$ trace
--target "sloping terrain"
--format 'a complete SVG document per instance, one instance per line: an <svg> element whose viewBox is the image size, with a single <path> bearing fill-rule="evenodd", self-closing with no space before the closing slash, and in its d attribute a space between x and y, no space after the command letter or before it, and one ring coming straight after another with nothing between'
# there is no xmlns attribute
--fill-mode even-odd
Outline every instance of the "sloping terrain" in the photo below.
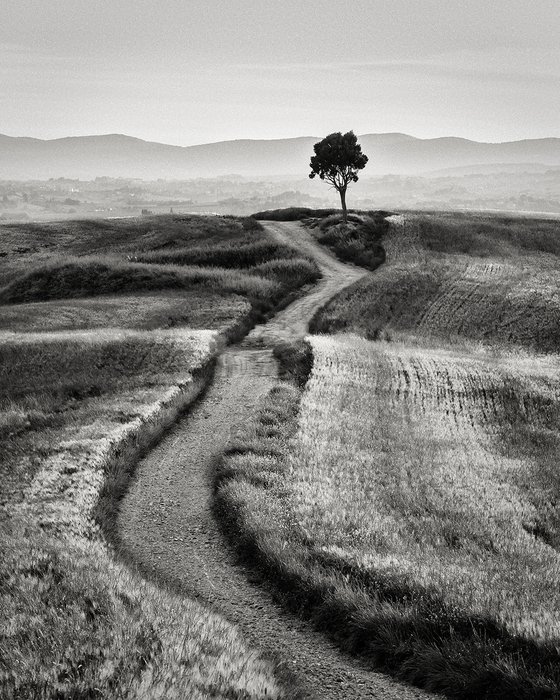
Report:
<svg viewBox="0 0 560 700"><path fill-rule="evenodd" d="M454 698L556 698L560 687L558 645L560 634L556 582L560 573L557 463L560 452L557 323L554 240L540 235L539 227L523 223L524 232L507 230L508 244L505 248L499 225L487 244L493 256L478 247L474 255L430 250L420 218L395 216L386 240L387 264L340 292L316 314L311 327L335 336L308 336L314 362L293 428L288 409L274 418L275 405L298 400L271 394L256 419L226 452L222 465L219 497L223 516L259 565L312 620L351 651L412 682ZM516 292L517 304L506 334L499 302ZM541 333L531 325L534 309L543 309L537 320ZM438 245L454 248L453 232ZM284 425L285 441L276 438Z"/></svg>
<svg viewBox="0 0 560 700"><path fill-rule="evenodd" d="M560 686L557 643L560 633L556 582L560 573L557 458L560 448L560 385L558 356L535 358L503 357L372 342L354 336L340 335L333 338L310 337L314 365L304 393L295 430L287 447L264 437L265 418L279 402L279 396L263 410L263 425L252 428L228 451L222 473L221 499L237 515L232 518L270 575L286 583L319 626L341 638L349 649L373 659L395 674L451 697L554 697Z"/></svg>
<svg viewBox="0 0 560 700"><path fill-rule="evenodd" d="M117 532L106 532L121 547L124 558L153 583L212 606L240 629L244 638L275 661L272 667L259 658L240 682L256 696L283 694L288 683L299 698L417 697L423 693L373 670L380 669L424 688L457 698L554 698L559 686L557 597L559 524L556 512L559 404L558 355L555 344L555 238L549 225L517 231L497 226L496 241L477 234L472 252L455 234L444 240L432 220L395 216L385 241L388 263L372 274L337 260L296 223L267 223L267 244L300 251L284 253L285 265L298 259L320 268L321 280L219 357L214 381L197 403L139 463L135 478L121 503ZM309 350L283 350L282 370L306 385L303 394L291 383L281 382L271 347L304 337L310 318L314 327L330 332L350 330L363 336L309 337ZM156 295L149 294L146 313L132 304L134 324L154 323L163 312ZM84 299L92 319L111 316L114 296L106 295L106 307ZM143 253L154 262L128 260L126 264L159 267L158 251ZM44 302L52 322L67 300ZM541 309L539 336L530 324L533 310ZM208 676L200 669L198 692L207 692ZM114 526L114 503L102 524ZM39 322L41 303L31 303L32 316ZM254 305L253 295L226 297ZM502 315L495 314L501 300L511 303ZM163 678L175 661L158 666ZM177 319L182 296L174 291ZM281 685L270 678L274 667Z"/></svg>
<svg viewBox="0 0 560 700"><path fill-rule="evenodd" d="M73 222L60 225L5 227L1 236L3 299L0 315L0 476L1 573L0 694L3 698L102 697L254 698L287 696L276 675L276 664L258 654L225 618L187 597L176 595L124 565L107 543L114 540L115 508L129 481L131 470L138 459L197 397L211 377L215 355L232 335L242 334L276 304L287 303L298 287L316 278L319 270L292 248L281 247L256 224L229 218L166 217L134 222ZM153 253L176 255L178 264L136 262L136 257ZM171 274L196 281L176 291L161 282ZM128 283L157 283L144 294L122 293ZM245 293L235 282L246 279ZM185 328L185 322L205 330Z"/></svg>
<svg viewBox="0 0 560 700"><path fill-rule="evenodd" d="M310 328L314 332L346 331L358 333L370 339L414 336L414 342L429 339L431 343L472 341L495 345L516 346L529 351L556 352L560 349L560 223L553 221L533 220L529 223L512 220L502 227L498 218L493 229L491 216L479 224L480 216L456 222L457 217L426 216L393 217L393 227L384 240L388 260L377 274L364 279L331 300L314 318Z"/></svg>
<svg viewBox="0 0 560 700"><path fill-rule="evenodd" d="M2 698L50 699L54 697L129 698L162 696L169 698L257 698L281 696L272 665L254 653L232 625L206 607L150 583L118 561L100 533L100 524L110 528L111 503L128 479L128 470L134 461L202 390L216 339L214 332L185 330L144 332L108 330L87 332L0 334L0 599L0 694Z"/></svg>
<svg viewBox="0 0 560 700"><path fill-rule="evenodd" d="M254 220L229 217L167 216L136 219L4 225L0 233L0 327L16 330L48 330L110 326L142 328L170 327L187 323L190 327L227 329L231 333L240 332L294 296L298 289L317 280L320 272L313 261L293 248L279 243Z"/></svg>
<svg viewBox="0 0 560 700"><path fill-rule="evenodd" d="M292 244L305 254L314 255L324 276L315 288L264 324L256 327L239 346L232 346L221 356L213 383L195 409L172 429L161 443L138 466L136 478L122 504L119 522L122 544L137 565L149 575L171 582L177 589L211 603L233 620L253 643L282 660L286 668L296 675L305 697L330 698L417 698L421 693L373 672L366 665L344 656L307 625L275 605L270 594L251 583L256 573L238 567L214 517L212 491L215 461L237 432L249 423L260 402L278 381L278 369L272 355L272 344L304 336L309 317L333 294L366 272L339 262L318 246L307 232L295 223L267 224L268 231L280 242Z"/></svg>

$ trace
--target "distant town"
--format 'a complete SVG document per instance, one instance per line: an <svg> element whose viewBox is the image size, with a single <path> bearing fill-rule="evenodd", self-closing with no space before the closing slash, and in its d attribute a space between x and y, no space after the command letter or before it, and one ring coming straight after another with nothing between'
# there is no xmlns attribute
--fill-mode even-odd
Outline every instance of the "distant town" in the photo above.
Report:
<svg viewBox="0 0 560 700"><path fill-rule="evenodd" d="M84 218L137 216L160 213L189 213L246 215L260 210L293 206L319 207L337 205L337 196L304 177L299 179L284 177L251 178L239 175L182 180L145 180L129 178L98 177L92 180L60 178L44 180L0 180L0 220L6 222ZM350 206L363 209L396 208L471 210L560 214L560 168L532 165L496 165L485 172L476 172L476 167L449 172L437 172L420 176L388 175L361 179L353 188Z"/></svg>

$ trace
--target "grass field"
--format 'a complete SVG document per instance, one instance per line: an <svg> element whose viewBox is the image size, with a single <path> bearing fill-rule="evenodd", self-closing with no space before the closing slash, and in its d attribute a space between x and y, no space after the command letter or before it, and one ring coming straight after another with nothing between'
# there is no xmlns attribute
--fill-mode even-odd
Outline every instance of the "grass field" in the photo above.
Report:
<svg viewBox="0 0 560 700"><path fill-rule="evenodd" d="M105 313L111 325L130 315L127 326L143 328L147 323L154 327L161 321L164 326L180 324L188 313L179 311L177 299L182 296L184 309L193 308L192 320L198 326L206 319L207 327L243 325L267 314L302 286L316 281L321 274L314 262L298 255L296 251L273 240L256 220L230 217L161 216L127 220L60 222L56 224L28 224L6 225L2 227L0 245L0 314L2 327L9 328L12 320L18 330L34 330L33 322L38 321L44 330L47 318L52 319L51 329L74 327L57 320L58 310L64 309L65 318L79 318L79 328L98 327ZM81 300L47 308L45 318L32 307L22 315L13 304L31 304L53 300ZM154 314L140 312L133 298L139 295L147 296ZM216 320L201 310L215 304L219 308ZM167 307L163 300L166 296L170 299Z"/></svg>
<svg viewBox="0 0 560 700"><path fill-rule="evenodd" d="M230 623L200 604L148 582L116 558L112 548L117 508L138 458L204 387L210 376L213 356L224 341L318 275L317 267L268 239L258 224L229 218L156 217L147 220L7 226L1 231L0 382L0 691L1 698L103 698L107 697L224 698L254 699L283 696L275 679L275 667L252 651Z"/></svg>
<svg viewBox="0 0 560 700"><path fill-rule="evenodd" d="M94 332L7 333L0 337L0 476L3 485L0 512L0 595L1 599L0 684L2 698L101 697L221 697L258 698L278 695L271 666L249 650L234 628L206 608L150 584L114 559L102 533L109 535L116 500L127 484L134 458L167 426L204 383L197 374L209 361L217 340L214 331L177 330L162 331L98 330Z"/></svg>
<svg viewBox="0 0 560 700"><path fill-rule="evenodd" d="M311 371L301 397L295 385L279 385L268 398L254 424L241 434L222 462L217 487L219 508L233 542L241 542L241 552L270 574L286 604L308 617L346 648L399 677L454 698L556 698L560 692L559 615L560 538L558 456L560 452L560 364L557 242L560 238L557 222L515 222L481 215L422 215L396 219L383 241L388 260L383 267L336 296L315 317L311 330L336 336L309 336L313 360L298 365ZM289 365L294 366L294 353L285 352Z"/></svg>
<svg viewBox="0 0 560 700"><path fill-rule="evenodd" d="M560 694L559 619L560 537L558 456L560 452L559 223L454 213L397 216L382 237L388 261L378 270L336 296L312 321L309 342L275 349L283 377L251 424L240 429L218 467L215 504L227 534L241 554L271 575L284 602L375 667L453 698L555 698ZM0 294L0 405L3 554L0 577L6 634L0 637L0 686L8 697L46 697L54 686L66 697L127 696L262 698L280 696L271 665L254 655L231 626L199 605L148 584L115 560L102 535L110 536L116 508L136 457L204 384L214 346L243 315L266 310L317 276L313 264L263 238L257 223L212 219L207 242L197 218L191 235L184 220L172 220L169 228L145 221L131 242L132 222L92 226L92 251L76 233L76 223L55 233L65 254L58 261L49 247L19 253L13 226L7 239L13 250ZM333 219L315 234L333 236L330 247L339 255L340 225ZM43 240L45 229L31 227L28 240Z"/></svg>
<svg viewBox="0 0 560 700"><path fill-rule="evenodd" d="M11 331L18 332L33 331L37 332L102 328L124 328L150 330L169 327L182 326L198 329L211 329L226 332L236 319L249 315L251 308L249 302L241 296L200 290L196 292L190 291L182 292L165 292L107 295L89 298L26 303L0 306L0 331Z"/></svg>
<svg viewBox="0 0 560 700"><path fill-rule="evenodd" d="M559 488L556 459L560 445L560 359L556 356L497 358L481 351L476 355L368 341L354 335L334 338L310 337L315 362L298 412L297 390L279 386L262 411L259 421L239 438L222 465L219 492L223 512L247 550L280 581L288 600L351 649L401 677L455 697L554 697L560 686L558 596L560 526L556 506Z"/></svg>
<svg viewBox="0 0 560 700"><path fill-rule="evenodd" d="M408 217L404 225L396 225L384 239L388 262L377 274L363 279L337 296L317 314L311 325L312 332L354 332L370 339L410 337L438 342L477 341L486 344L513 345L540 352L554 352L560 349L560 232L559 223L532 219L533 228L523 220L514 220L515 224L508 228L508 220L497 219L495 226L492 218L474 217L474 234L464 216L433 216Z"/></svg>

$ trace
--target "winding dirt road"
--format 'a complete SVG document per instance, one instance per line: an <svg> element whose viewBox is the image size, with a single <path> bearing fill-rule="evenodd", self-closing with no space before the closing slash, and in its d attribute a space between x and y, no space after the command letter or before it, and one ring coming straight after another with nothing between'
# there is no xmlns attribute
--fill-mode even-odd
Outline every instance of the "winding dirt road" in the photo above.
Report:
<svg viewBox="0 0 560 700"><path fill-rule="evenodd" d="M277 341L301 338L307 331L307 324L314 312L339 290L366 274L364 270L340 262L319 246L298 223L271 223L265 226L277 239L313 256L321 267L323 278L308 292L265 324L258 326L239 344L226 349L220 357L213 382L199 402L164 437L157 447L139 463L135 479L122 504L119 519L119 536L126 551L144 572L150 572L186 593L209 604L238 626L254 646L281 659L294 675L304 697L326 700L346 700L370 698L409 700L428 696L423 692L401 684L384 675L370 671L358 661L341 653L322 635L276 605L270 594L251 579L251 572L237 565L212 516L212 461L225 447L232 433L251 416L261 398L271 389L279 376L271 348Z"/></svg>

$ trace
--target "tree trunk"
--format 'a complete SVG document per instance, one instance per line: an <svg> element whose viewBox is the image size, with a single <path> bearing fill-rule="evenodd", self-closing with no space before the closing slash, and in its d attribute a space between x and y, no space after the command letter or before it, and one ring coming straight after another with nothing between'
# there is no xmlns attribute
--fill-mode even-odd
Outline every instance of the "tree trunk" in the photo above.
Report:
<svg viewBox="0 0 560 700"><path fill-rule="evenodd" d="M346 195L346 188L343 188L339 190L341 201L343 216L343 220L346 225L347 221L347 216Z"/></svg>

